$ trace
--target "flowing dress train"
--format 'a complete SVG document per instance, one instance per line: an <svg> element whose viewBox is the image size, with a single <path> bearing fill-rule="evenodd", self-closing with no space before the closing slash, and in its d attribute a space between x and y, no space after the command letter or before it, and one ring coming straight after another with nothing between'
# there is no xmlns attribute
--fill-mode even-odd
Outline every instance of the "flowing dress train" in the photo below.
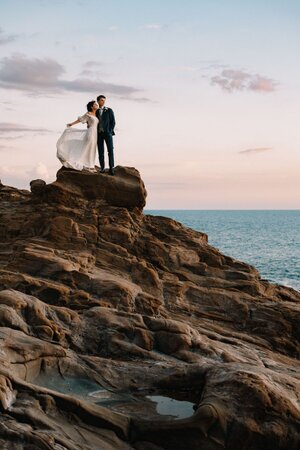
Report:
<svg viewBox="0 0 300 450"><path fill-rule="evenodd" d="M60 160L64 167L71 168L78 170L87 169L94 169L97 145L97 134L98 118L87 113L77 119L82 123L87 123L88 127L86 130L83 130L70 127L66 128L57 142L57 158Z"/></svg>

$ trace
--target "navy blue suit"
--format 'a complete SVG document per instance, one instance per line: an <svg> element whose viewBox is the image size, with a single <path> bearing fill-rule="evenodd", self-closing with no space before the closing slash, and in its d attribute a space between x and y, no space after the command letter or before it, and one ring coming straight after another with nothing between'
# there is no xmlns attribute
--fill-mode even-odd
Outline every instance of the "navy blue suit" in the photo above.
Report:
<svg viewBox="0 0 300 450"><path fill-rule="evenodd" d="M114 129L115 125L115 119L113 111L111 108L104 107L103 110L102 115L100 115L100 107L96 112L96 116L99 120L98 129L98 141L97 141L99 157L100 167L103 171L105 167L104 152L104 143L105 141L108 153L109 161L109 168L112 169L114 168L114 153L113 140L112 136L115 135Z"/></svg>

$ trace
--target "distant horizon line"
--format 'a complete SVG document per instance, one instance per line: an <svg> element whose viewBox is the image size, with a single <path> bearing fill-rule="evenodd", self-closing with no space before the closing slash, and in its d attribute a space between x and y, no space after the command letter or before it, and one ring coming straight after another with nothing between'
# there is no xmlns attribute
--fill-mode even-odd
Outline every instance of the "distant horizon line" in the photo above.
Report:
<svg viewBox="0 0 300 450"><path fill-rule="evenodd" d="M176 208L178 209L160 208L144 208L144 211L300 211L300 207L299 209L261 209L234 209L200 209L198 208L190 209Z"/></svg>

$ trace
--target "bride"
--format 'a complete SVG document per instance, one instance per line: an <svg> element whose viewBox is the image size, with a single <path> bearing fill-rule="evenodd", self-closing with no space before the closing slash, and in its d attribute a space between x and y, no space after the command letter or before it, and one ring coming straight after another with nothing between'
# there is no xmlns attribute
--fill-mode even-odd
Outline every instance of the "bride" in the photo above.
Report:
<svg viewBox="0 0 300 450"><path fill-rule="evenodd" d="M80 117L75 121L68 124L62 135L57 142L57 156L63 165L65 167L80 170L86 169L92 172L96 172L95 165L95 160L97 144L97 126L99 121L96 116L96 112L99 107L98 103L95 101L90 101L87 105L87 113ZM87 123L88 128L86 130L76 129L77 128L71 129L72 126L79 123Z"/></svg>

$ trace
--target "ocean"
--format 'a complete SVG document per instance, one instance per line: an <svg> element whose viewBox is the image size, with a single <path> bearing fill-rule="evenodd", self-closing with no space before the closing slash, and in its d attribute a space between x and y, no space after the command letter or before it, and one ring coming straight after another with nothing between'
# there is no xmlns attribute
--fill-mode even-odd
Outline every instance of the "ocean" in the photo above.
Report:
<svg viewBox="0 0 300 450"><path fill-rule="evenodd" d="M209 244L219 249L222 253L248 263L256 267L264 279L300 290L300 210L145 210L146 214L163 216L172 218L193 229L208 234L208 240Z"/></svg>

